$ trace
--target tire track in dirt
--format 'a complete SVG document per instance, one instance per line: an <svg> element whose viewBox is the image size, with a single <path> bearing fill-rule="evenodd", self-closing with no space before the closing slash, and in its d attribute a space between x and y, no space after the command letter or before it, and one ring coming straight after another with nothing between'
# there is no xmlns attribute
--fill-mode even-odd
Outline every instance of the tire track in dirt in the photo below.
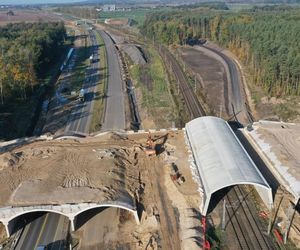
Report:
<svg viewBox="0 0 300 250"><path fill-rule="evenodd" d="M145 163L149 166L147 168L150 176L154 177L156 178L151 178L151 187L153 190L153 195L154 201L159 213L159 219L160 227L162 234L162 249L177 250L181 250L181 244L178 231L179 227L176 217L175 211L171 201L169 198L163 185L165 176L162 174L163 172L161 168L162 164L156 159L151 159L151 165L149 164L149 160L145 159Z"/></svg>

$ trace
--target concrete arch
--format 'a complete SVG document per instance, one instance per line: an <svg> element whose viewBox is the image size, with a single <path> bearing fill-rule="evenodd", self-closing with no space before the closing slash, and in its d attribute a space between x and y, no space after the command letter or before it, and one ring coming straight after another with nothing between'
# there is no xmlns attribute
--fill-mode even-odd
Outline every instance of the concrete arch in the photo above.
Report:
<svg viewBox="0 0 300 250"><path fill-rule="evenodd" d="M132 209L127 207L127 206L116 204L99 204L79 211L75 214L73 220L71 220L71 228L73 230L75 230L75 224L77 216L78 216L83 213L89 210L95 209L98 208L110 207L111 208L118 208L123 209L132 213L133 213L135 220L137 224L140 224L139 216L138 215L137 210Z"/></svg>
<svg viewBox="0 0 300 250"><path fill-rule="evenodd" d="M194 119L186 124L186 138L191 150L193 158L191 162L196 177L199 181L202 196L201 213L206 216L212 194L226 187L243 184L253 185L269 209L273 206L272 190L267 182L235 134L226 121L220 118L207 116Z"/></svg>
<svg viewBox="0 0 300 250"><path fill-rule="evenodd" d="M74 216L77 216L82 213L91 209L103 207L111 207L120 208L128 211L133 213L137 222L138 223L139 223L139 219L137 215L137 211L133 209L127 207L123 205L115 204L98 204L100 205L96 205L92 207L84 209L75 214Z"/></svg>
<svg viewBox="0 0 300 250"><path fill-rule="evenodd" d="M256 183L244 181L245 182L231 182L230 184L226 185L225 185L221 188L214 190L211 191L212 194L220 190L231 186L240 185L250 185L252 186L267 189L265 190L269 191L269 188L259 183Z"/></svg>
<svg viewBox="0 0 300 250"><path fill-rule="evenodd" d="M203 205L204 206L203 211L206 214L208 210L211 201L211 197L217 192L223 189L234 186L239 185L250 185L254 187L257 191L262 200L266 203L267 207L270 208L273 206L273 199L272 190L269 188L261 184L249 182L245 181L246 182L235 182L237 183L232 182L231 184L226 185L219 189L214 190L209 194L207 195Z"/></svg>
<svg viewBox="0 0 300 250"><path fill-rule="evenodd" d="M71 230L74 231L75 227L75 219L79 214L91 209L102 207L114 207L123 209L132 212L137 224L139 224L139 217L134 205L132 204L120 201L108 201L104 203L87 203L73 204L51 205L34 206L20 207L8 207L0 208L0 222L2 222L6 229L7 235L9 236L11 231L10 227L14 226L9 224L18 217L27 214L35 212L46 212L59 214L67 217L70 221L71 226Z"/></svg>
<svg viewBox="0 0 300 250"><path fill-rule="evenodd" d="M12 224L12 221L23 215L29 214L32 213L37 213L41 212L57 214L61 215L69 219L71 224L71 221L68 215L63 213L59 211L48 209L40 209L36 208L38 209L27 210L17 213L10 217L5 219L6 220L0 219L1 224L2 222L5 227L8 238L11 234L14 226L14 224Z"/></svg>
<svg viewBox="0 0 300 250"><path fill-rule="evenodd" d="M30 210L24 211L14 215L15 216L10 217L8 221L9 222L23 215L25 215L31 213L40 212L53 213L62 215L66 217L68 217L68 215L64 213L54 210L46 209L32 209L34 210ZM0 220L1 222L1 218Z"/></svg>

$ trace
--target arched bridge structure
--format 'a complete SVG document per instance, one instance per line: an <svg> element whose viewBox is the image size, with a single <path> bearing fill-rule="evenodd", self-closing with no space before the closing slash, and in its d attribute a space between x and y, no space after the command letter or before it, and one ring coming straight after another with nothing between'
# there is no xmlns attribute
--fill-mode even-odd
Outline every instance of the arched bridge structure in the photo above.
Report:
<svg viewBox="0 0 300 250"><path fill-rule="evenodd" d="M139 224L139 217L135 205L120 201L108 201L101 203L87 203L71 204L49 205L28 206L16 207L9 206L0 208L0 221L5 227L7 235L8 237L11 234L13 225L10 225L11 221L18 217L29 213L36 212L47 212L60 214L69 218L71 227L71 231L75 231L75 224L77 216L82 213L88 210L96 208L105 207L113 207L123 209L128 211L132 213L135 219L137 224Z"/></svg>
<svg viewBox="0 0 300 250"><path fill-rule="evenodd" d="M212 195L218 191L227 187L244 184L253 185L269 209L273 206L273 201L272 190L267 182L238 139L226 121L220 118L207 116L194 119L186 124L186 134L193 157L192 163L201 182L202 202L200 207L203 215L206 215Z"/></svg>

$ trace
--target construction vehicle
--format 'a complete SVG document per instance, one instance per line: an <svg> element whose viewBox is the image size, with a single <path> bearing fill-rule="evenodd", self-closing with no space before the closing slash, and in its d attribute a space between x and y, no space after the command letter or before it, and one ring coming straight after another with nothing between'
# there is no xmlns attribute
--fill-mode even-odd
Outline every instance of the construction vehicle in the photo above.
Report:
<svg viewBox="0 0 300 250"><path fill-rule="evenodd" d="M79 96L79 101L84 102L85 100L85 90L84 89L80 89L79 94L78 98Z"/></svg>
<svg viewBox="0 0 300 250"><path fill-rule="evenodd" d="M93 62L94 59L93 54L89 57L90 63L94 63Z"/></svg>
<svg viewBox="0 0 300 250"><path fill-rule="evenodd" d="M179 184L177 185L182 185L185 181L185 179L180 172L177 171L177 172L170 174L170 176L173 182Z"/></svg>
<svg viewBox="0 0 300 250"><path fill-rule="evenodd" d="M156 146L152 138L151 132L149 132L148 135L147 142L146 140L146 145L144 150L146 154L146 155L151 156L156 154L155 146Z"/></svg>
<svg viewBox="0 0 300 250"><path fill-rule="evenodd" d="M177 183L178 185L182 185L185 181L185 179L181 173L180 173L178 168L176 164L174 163L172 163L171 166L171 172L170 176L172 180L175 184Z"/></svg>

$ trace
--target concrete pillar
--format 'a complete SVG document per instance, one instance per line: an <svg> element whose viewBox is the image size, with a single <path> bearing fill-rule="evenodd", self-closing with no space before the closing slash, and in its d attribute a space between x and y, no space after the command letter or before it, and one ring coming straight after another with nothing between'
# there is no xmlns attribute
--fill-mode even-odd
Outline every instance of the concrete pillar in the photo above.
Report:
<svg viewBox="0 0 300 250"><path fill-rule="evenodd" d="M68 217L70 221L70 230L71 232L75 231L75 216L70 216Z"/></svg>
<svg viewBox="0 0 300 250"><path fill-rule="evenodd" d="M134 213L134 216L137 224L140 225L140 220L139 219L138 212L136 211L132 212Z"/></svg>
<svg viewBox="0 0 300 250"><path fill-rule="evenodd" d="M1 221L5 228L8 239L10 236L9 225L8 227L9 223L8 221Z"/></svg>

